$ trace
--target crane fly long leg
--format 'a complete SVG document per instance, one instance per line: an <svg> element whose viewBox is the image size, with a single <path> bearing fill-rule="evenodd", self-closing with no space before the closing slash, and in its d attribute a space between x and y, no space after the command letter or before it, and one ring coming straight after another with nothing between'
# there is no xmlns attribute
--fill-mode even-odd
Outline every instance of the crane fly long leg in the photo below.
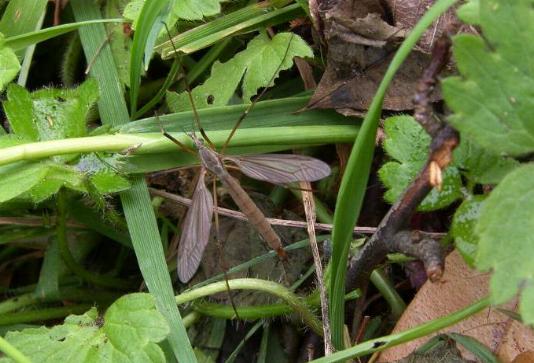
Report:
<svg viewBox="0 0 534 363"><path fill-rule="evenodd" d="M213 198L205 185L205 176L206 170L202 167L199 178L192 197L192 204L188 211L183 224L178 253L177 269L179 280L185 283L189 281L198 269L205 248L209 240L213 211Z"/></svg>
<svg viewBox="0 0 534 363"><path fill-rule="evenodd" d="M224 159L232 162L237 165L244 174L255 179L269 182L275 184L288 184L292 182L303 181L313 182L324 178L331 174L330 167L324 162L318 159L303 155L289 154L258 154L260 155L240 156L225 156Z"/></svg>

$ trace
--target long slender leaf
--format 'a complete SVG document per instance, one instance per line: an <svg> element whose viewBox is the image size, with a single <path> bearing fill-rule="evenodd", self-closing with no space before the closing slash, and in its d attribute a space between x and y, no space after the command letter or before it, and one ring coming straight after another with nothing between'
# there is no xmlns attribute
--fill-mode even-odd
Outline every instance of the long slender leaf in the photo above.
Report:
<svg viewBox="0 0 534 363"><path fill-rule="evenodd" d="M257 4L251 5L216 19L208 23L194 28L188 31L178 35L172 39L173 44L168 40L155 48L162 53L162 58L166 59L172 57L175 51L189 54L209 46L231 35L238 33L249 31L260 25L272 25L279 24L292 19L303 13L302 9L298 4L294 4L281 8L277 9L271 6L270 2L266 1Z"/></svg>
<svg viewBox="0 0 534 363"><path fill-rule="evenodd" d="M45 10L48 0L36 0L29 2L25 0L11 0L5 9L0 22L0 32L6 37L15 36L35 30L35 26Z"/></svg>
<svg viewBox="0 0 534 363"><path fill-rule="evenodd" d="M298 17L304 14L301 7L297 4L292 4L292 5L279 9L277 9L257 17L213 33L205 36L197 40L181 46L179 51L188 54L190 54L207 47L227 37L240 33L251 31L260 25L265 26L281 24ZM166 53L170 56L174 53L174 49Z"/></svg>
<svg viewBox="0 0 534 363"><path fill-rule="evenodd" d="M136 113L141 79L141 75L143 68L143 62L148 67L148 58L152 53L152 49L147 49L147 46L153 47L155 37L163 25L161 19L163 14L170 4L169 0L153 0L151 1L145 1L139 17L131 49L130 66L130 107L132 116Z"/></svg>
<svg viewBox="0 0 534 363"><path fill-rule="evenodd" d="M287 126L338 125L354 125L358 123L358 119L341 115L331 110L312 110L304 112L297 112L309 102L309 96L303 97L292 97L258 102L254 108L254 112L248 114L246 120L240 125L240 129L249 128L257 128ZM120 127L117 131L126 134L133 133L160 132L161 125L168 132L194 131L194 128L191 121L194 116L192 111L183 111L185 112L173 113L134 121ZM197 110L203 127L206 131L230 129L234 126L236 121L249 106L243 104L205 108Z"/></svg>
<svg viewBox="0 0 534 363"><path fill-rule="evenodd" d="M325 363L344 362L350 359L370 354L377 351L381 351L394 346L426 336L452 325L462 320L479 312L490 305L490 299L487 297L463 309L457 311L448 315L428 322L407 330L387 336L377 338L369 340L344 350L335 353L329 356L323 357L312 361L309 363Z"/></svg>
<svg viewBox="0 0 534 363"><path fill-rule="evenodd" d="M370 106L352 150L339 190L334 217L334 225L332 242L333 246L331 263L333 272L330 276L331 316L333 344L337 350L343 349L344 303L345 282L347 261L352 233L352 229L359 215L367 185L374 151L375 137L385 93L396 72L427 28L443 13L454 4L457 0L438 0L420 20L403 43L395 55L386 73L383 78Z"/></svg>
<svg viewBox="0 0 534 363"><path fill-rule="evenodd" d="M36 30L36 25L42 17L46 9L47 0L36 0L29 2L25 0L13 0L8 3L0 21L0 32L6 37L10 37L15 36ZM24 54L21 48L16 54L19 58Z"/></svg>
<svg viewBox="0 0 534 363"><path fill-rule="evenodd" d="M197 362L175 301L171 281L167 269L156 220L146 185L142 177L132 179L132 189L121 194L121 198L133 244L143 276L151 293L155 296L158 309L164 316L172 329L168 340L177 359L181 362ZM129 118L123 94L118 86L119 79L109 46L104 46L99 53L100 45L106 38L106 32L102 25L81 29L80 34L88 59L97 56L91 72L98 80L102 90L109 91L100 95L99 110L104 122L111 125L118 125L129 122ZM96 2L82 0L70 1L78 20L88 17L97 18L101 16Z"/></svg>
<svg viewBox="0 0 534 363"><path fill-rule="evenodd" d="M117 22L123 22L123 19L103 19L99 20L91 20L80 22L65 24L36 31L26 33L6 38L4 44L10 47L15 51L23 49L28 46L34 44L47 40L80 28L81 27L94 24Z"/></svg>

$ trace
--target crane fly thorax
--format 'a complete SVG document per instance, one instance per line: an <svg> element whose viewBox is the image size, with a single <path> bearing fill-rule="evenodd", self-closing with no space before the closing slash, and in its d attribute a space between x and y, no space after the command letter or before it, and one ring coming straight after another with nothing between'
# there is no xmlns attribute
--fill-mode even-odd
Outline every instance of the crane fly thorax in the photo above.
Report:
<svg viewBox="0 0 534 363"><path fill-rule="evenodd" d="M202 163L204 167L213 173L217 175L221 175L221 174L226 172L218 154L216 152L205 146L200 146L198 152L199 150L199 155Z"/></svg>

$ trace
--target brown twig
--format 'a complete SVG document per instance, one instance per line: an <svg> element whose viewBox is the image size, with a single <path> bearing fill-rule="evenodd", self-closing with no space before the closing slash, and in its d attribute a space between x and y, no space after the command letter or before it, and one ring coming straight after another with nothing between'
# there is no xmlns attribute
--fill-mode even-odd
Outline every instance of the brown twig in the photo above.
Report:
<svg viewBox="0 0 534 363"><path fill-rule="evenodd" d="M443 275L444 257L437 239L409 230L409 223L418 206L435 186L439 187L441 179L441 170L447 167L452 159L452 152L459 142L459 137L455 130L432 117L433 112L429 97L436 82L436 77L447 62L449 53L449 42L442 38L436 42L431 63L421 79L415 99L417 120L433 138L430 148L430 155L425 165L413 182L407 188L397 202L392 206L379 225L376 231L362 248L357 255L350 259L346 283L346 290L351 291L359 287L365 293L370 275L374 268L385 259L388 253L401 252L419 259L424 263L427 275L431 281L437 281ZM356 317L361 313L363 299L359 299Z"/></svg>
<svg viewBox="0 0 534 363"><path fill-rule="evenodd" d="M153 188L149 188L150 194L187 206L191 206L191 199L157 189ZM307 222L272 218L267 218L270 224L287 227L300 228L307 228ZM228 217L244 221L248 221L245 215L241 212L221 207L217 207L214 211L219 214ZM355 227L352 231L356 234L372 234L376 232L377 228L375 227ZM330 231L333 229L333 224L315 223L315 230ZM440 233L419 231L423 236L430 238L440 238L446 235L444 233Z"/></svg>

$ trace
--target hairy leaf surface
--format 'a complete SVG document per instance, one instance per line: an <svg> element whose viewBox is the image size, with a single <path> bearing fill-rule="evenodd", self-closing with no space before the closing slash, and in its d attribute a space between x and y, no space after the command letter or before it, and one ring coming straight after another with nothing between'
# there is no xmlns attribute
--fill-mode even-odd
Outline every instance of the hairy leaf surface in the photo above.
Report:
<svg viewBox="0 0 534 363"><path fill-rule="evenodd" d="M123 296L109 307L103 318L99 317L95 307L81 315L72 315L66 318L63 325L57 325L51 328L43 327L26 329L7 333L6 339L34 362L58 362L67 361L75 357L75 361L83 363L96 362L165 362L164 353L157 343L162 341L169 334L169 328L161 314L156 310L154 298L150 294L142 293L138 293ZM1 358L0 363L9 362L9 358Z"/></svg>

